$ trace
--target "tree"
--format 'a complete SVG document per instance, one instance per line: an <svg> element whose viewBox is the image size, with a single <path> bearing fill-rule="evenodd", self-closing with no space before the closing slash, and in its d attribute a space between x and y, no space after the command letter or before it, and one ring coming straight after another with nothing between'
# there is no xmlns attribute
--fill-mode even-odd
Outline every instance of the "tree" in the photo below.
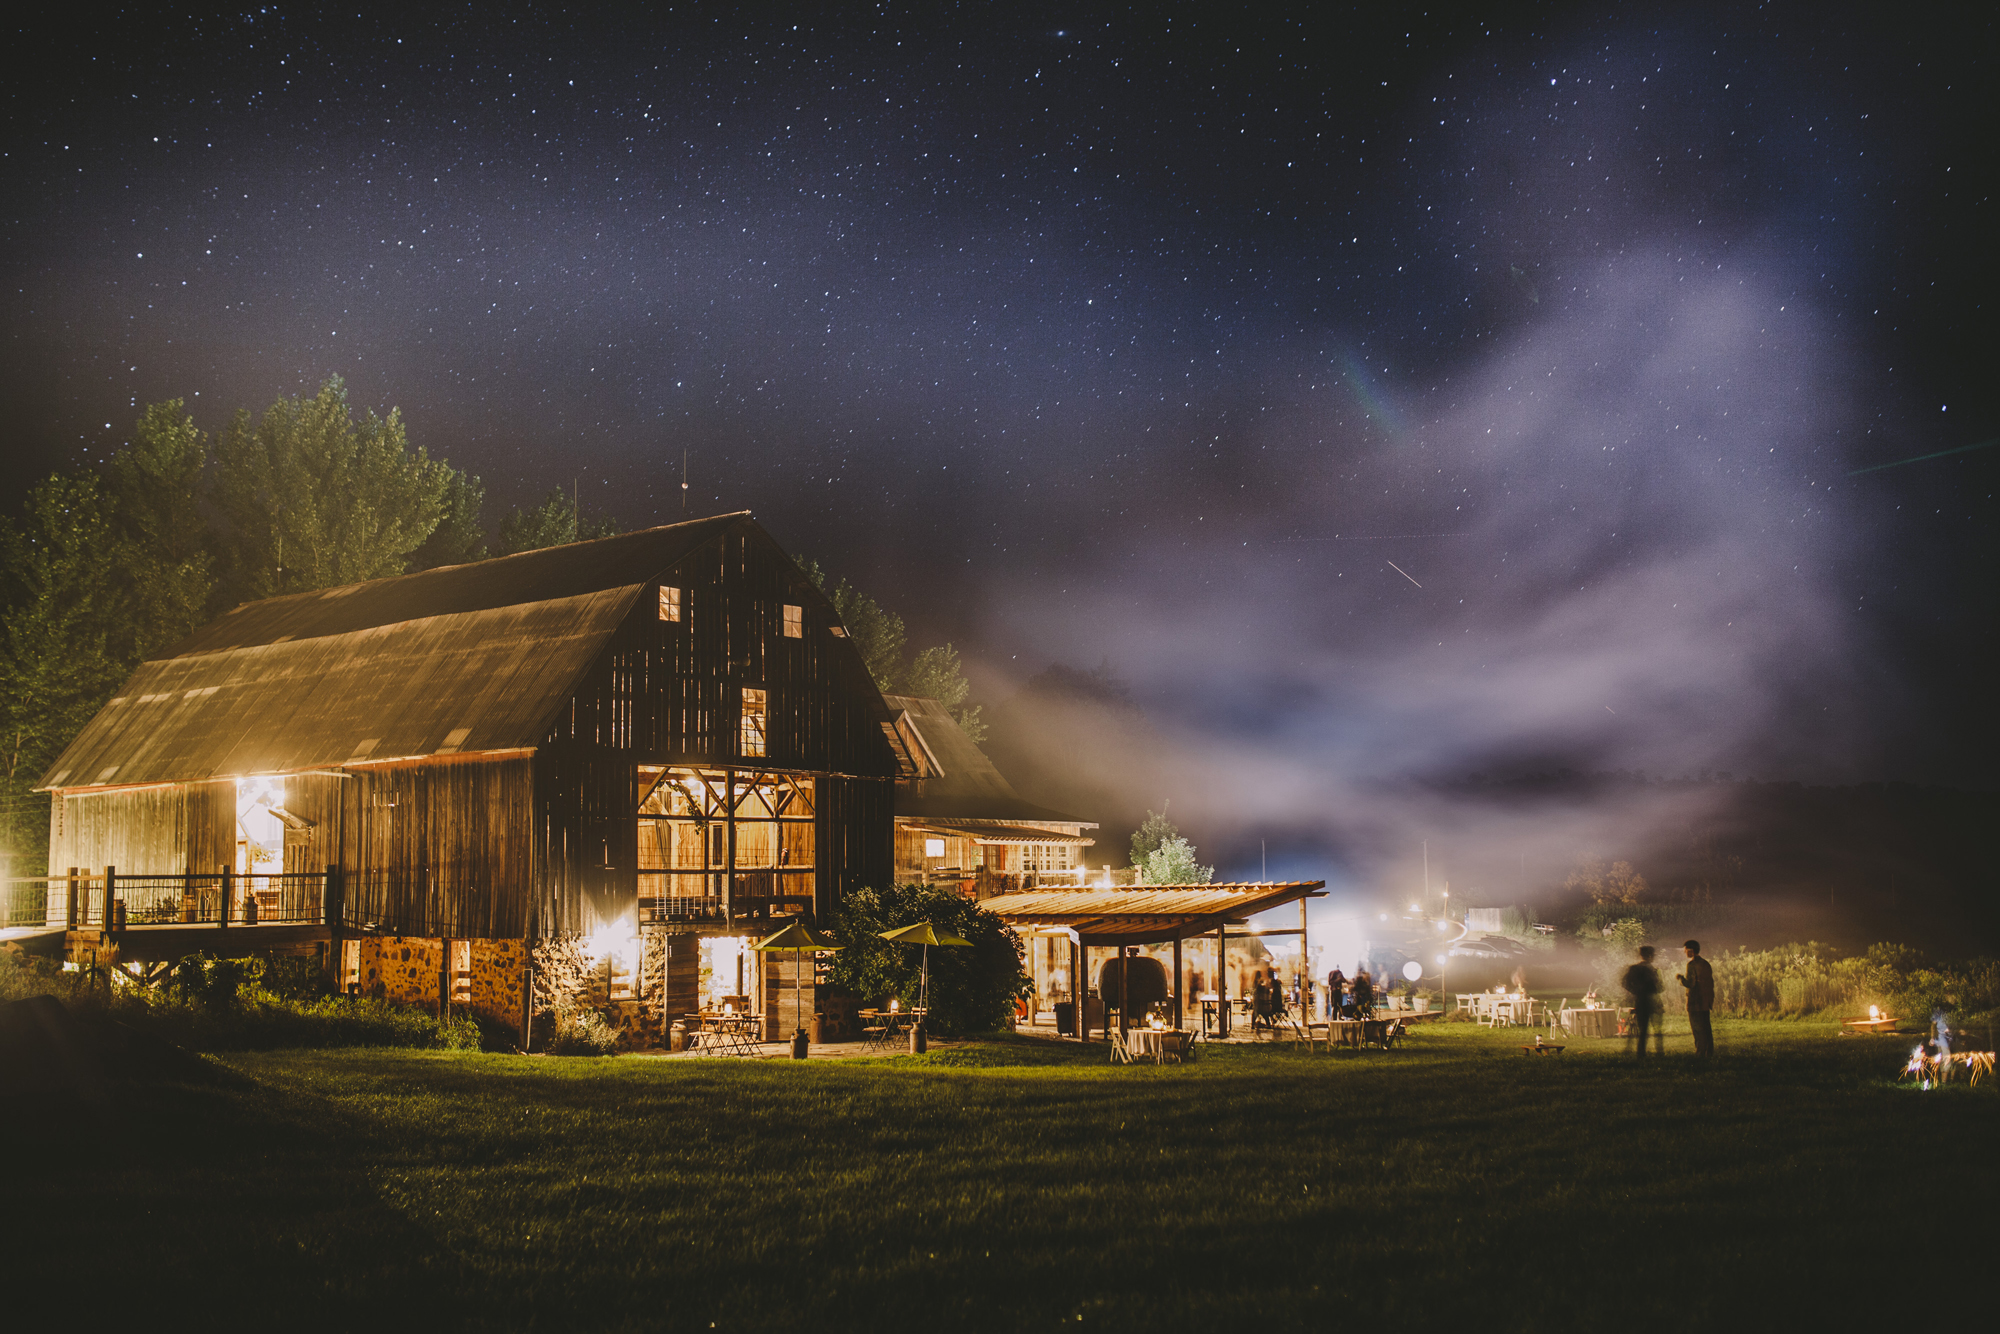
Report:
<svg viewBox="0 0 2000 1334"><path fill-rule="evenodd" d="M923 650L916 657L905 678L903 693L937 700L953 718L975 746L985 739L987 729L980 716L981 706L964 704L971 685L964 677L956 650L948 643L942 646Z"/></svg>
<svg viewBox="0 0 2000 1334"><path fill-rule="evenodd" d="M399 410L354 420L342 380L333 376L310 398L280 398L253 427L249 412L239 410L218 443L214 502L225 522L232 591L242 598L258 598L400 574L443 518L454 470L408 444Z"/></svg>
<svg viewBox="0 0 2000 1334"><path fill-rule="evenodd" d="M1165 814L1165 802L1162 811L1157 813L1148 809L1146 819L1133 834L1131 841L1131 864L1135 867L1143 867L1150 856L1164 843L1179 836L1179 829Z"/></svg>
<svg viewBox="0 0 2000 1334"><path fill-rule="evenodd" d="M485 495L480 478L453 470L447 483L438 523L424 543L411 553L408 564L412 571L481 561L487 557L487 541L479 518Z"/></svg>
<svg viewBox="0 0 2000 1334"><path fill-rule="evenodd" d="M105 497L117 552L114 573L120 606L102 608L114 618L105 628L113 655L128 668L192 632L204 619L215 587L213 535L199 505L202 474L208 458L202 436L179 399L149 405L137 423L133 442L110 459Z"/></svg>
<svg viewBox="0 0 2000 1334"><path fill-rule="evenodd" d="M844 897L832 931L843 950L831 956L831 985L865 999L899 997L906 1006L917 999L923 958L922 948L883 940L880 932L928 920L940 933L950 931L973 943L971 947L932 947L929 952L931 1006L926 1026L943 1036L987 1032L1004 1026L1025 978L1021 940L1000 918L944 886L902 885L880 890L862 889Z"/></svg>
<svg viewBox="0 0 2000 1334"><path fill-rule="evenodd" d="M609 518L584 519L577 494L556 487L540 504L526 511L515 508L500 521L496 538L496 554L506 555L616 535L620 528Z"/></svg>
<svg viewBox="0 0 2000 1334"><path fill-rule="evenodd" d="M902 619L854 588L844 578L829 591L825 573L815 561L801 560L800 567L823 593L827 593L850 640L860 653L877 688L884 693L898 693L904 676L903 657L907 635Z"/></svg>
<svg viewBox="0 0 2000 1334"><path fill-rule="evenodd" d="M1144 860L1139 868L1141 882L1147 884L1207 884L1213 881L1214 868L1200 866L1195 859L1195 850L1186 838L1176 835L1159 844Z"/></svg>
<svg viewBox="0 0 2000 1334"><path fill-rule="evenodd" d="M1565 890L1586 892L1593 903L1601 905L1615 904L1634 905L1647 900L1649 889L1646 879L1627 861L1618 861L1607 866L1601 858L1580 855L1564 884Z"/></svg>
<svg viewBox="0 0 2000 1334"><path fill-rule="evenodd" d="M6 851L26 863L47 846L48 798L32 791L49 765L122 681L129 667L112 640L127 600L120 597L117 574L120 545L104 488L94 475L52 476L29 493L22 521L0 520L0 581L4 581L5 620L0 629L0 771Z"/></svg>

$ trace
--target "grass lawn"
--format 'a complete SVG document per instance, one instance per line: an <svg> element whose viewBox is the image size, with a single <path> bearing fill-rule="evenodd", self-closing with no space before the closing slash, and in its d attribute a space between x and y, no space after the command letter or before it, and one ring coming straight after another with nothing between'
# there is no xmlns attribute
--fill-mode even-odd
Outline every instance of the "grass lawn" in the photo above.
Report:
<svg viewBox="0 0 2000 1334"><path fill-rule="evenodd" d="M1022 1329L1052 1327L1282 1329L1348 1326L1532 1330L1831 1322L1839 1329L1898 1311L1931 1320L1976 1286L1992 1253L1999 1081L1923 1094L1892 1083L1907 1043L1837 1036L1822 1024L1721 1021L1714 1068L1695 1065L1682 1024L1666 1061L1636 1069L1613 1042L1583 1043L1559 1058L1525 1058L1517 1035L1433 1023L1393 1054L1215 1047L1189 1068L1108 1068L1103 1051L1017 1038L916 1057L813 1063L541 1058L362 1050L231 1055L224 1083L137 1092L112 1127L84 1121L11 1138L5 1257L13 1313L31 1285L90 1320L136 1314L265 1328Z"/></svg>

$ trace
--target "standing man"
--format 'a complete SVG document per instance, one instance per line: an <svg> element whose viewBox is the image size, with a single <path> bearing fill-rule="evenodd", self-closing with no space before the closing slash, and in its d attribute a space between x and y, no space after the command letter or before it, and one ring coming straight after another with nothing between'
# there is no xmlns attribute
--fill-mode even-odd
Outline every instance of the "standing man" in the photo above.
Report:
<svg viewBox="0 0 2000 1334"><path fill-rule="evenodd" d="M1686 990L1687 1011L1697 1056L1713 1056L1714 1049L1711 1020L1714 998L1714 984L1711 964L1700 955L1700 942L1691 939L1683 943L1688 965L1679 981Z"/></svg>
<svg viewBox="0 0 2000 1334"><path fill-rule="evenodd" d="M1653 1030L1660 1054L1664 1055L1664 1036L1659 1014L1659 996L1662 986L1658 973L1652 963L1655 951L1649 944L1638 949L1639 960L1628 968L1622 977L1622 984L1630 999L1633 1011L1633 1030L1637 1039L1637 1059L1644 1060L1649 1027Z"/></svg>

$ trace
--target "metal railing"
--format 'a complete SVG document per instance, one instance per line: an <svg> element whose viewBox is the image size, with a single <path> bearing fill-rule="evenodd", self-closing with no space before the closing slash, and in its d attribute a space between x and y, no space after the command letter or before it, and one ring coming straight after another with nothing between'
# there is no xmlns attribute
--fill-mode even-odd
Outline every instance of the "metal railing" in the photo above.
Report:
<svg viewBox="0 0 2000 1334"><path fill-rule="evenodd" d="M80 869L58 875L10 878L0 882L0 925L10 928L110 930L176 925L321 925L328 920L329 888L337 899L337 878L324 873L237 873L232 871L128 874L109 867L95 873Z"/></svg>

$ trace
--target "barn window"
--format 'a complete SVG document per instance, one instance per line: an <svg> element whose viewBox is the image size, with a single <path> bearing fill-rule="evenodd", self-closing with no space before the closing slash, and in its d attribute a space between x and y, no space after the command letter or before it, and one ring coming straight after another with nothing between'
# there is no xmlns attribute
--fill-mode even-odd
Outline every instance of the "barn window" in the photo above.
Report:
<svg viewBox="0 0 2000 1334"><path fill-rule="evenodd" d="M847 633L843 627L837 625L830 627L830 633L835 637L846 637Z"/></svg>
<svg viewBox="0 0 2000 1334"><path fill-rule="evenodd" d="M682 620L682 591L679 587L661 586L659 590L659 620L670 622L678 622Z"/></svg>
<svg viewBox="0 0 2000 1334"><path fill-rule="evenodd" d="M783 608L783 633L786 638L801 638L803 633L803 612L801 606L786 604Z"/></svg>
<svg viewBox="0 0 2000 1334"><path fill-rule="evenodd" d="M742 693L740 736L740 753L747 757L760 757L767 754L767 730L766 693L765 689L744 687Z"/></svg>
<svg viewBox="0 0 2000 1334"><path fill-rule="evenodd" d="M942 858L945 854L945 840L941 838L926 838L925 843L925 857L930 858Z"/></svg>

